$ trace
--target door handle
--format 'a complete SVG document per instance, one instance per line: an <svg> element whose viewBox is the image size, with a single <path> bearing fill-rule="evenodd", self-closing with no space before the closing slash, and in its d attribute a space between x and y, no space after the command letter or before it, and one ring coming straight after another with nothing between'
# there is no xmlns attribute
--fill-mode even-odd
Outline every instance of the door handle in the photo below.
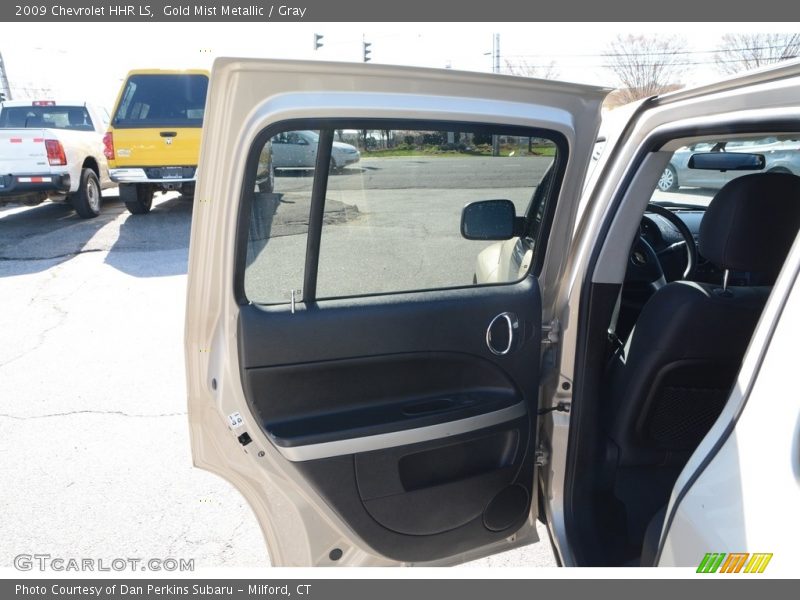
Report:
<svg viewBox="0 0 800 600"><path fill-rule="evenodd" d="M519 320L515 314L510 312L503 312L494 317L490 322L486 332L486 342L489 349L494 355L501 356L509 354L514 347L519 331L520 325Z"/></svg>

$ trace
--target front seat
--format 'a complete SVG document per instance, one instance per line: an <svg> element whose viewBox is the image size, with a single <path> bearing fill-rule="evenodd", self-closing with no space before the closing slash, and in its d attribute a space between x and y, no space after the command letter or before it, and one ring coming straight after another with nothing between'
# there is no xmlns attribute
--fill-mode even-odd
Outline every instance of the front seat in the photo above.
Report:
<svg viewBox="0 0 800 600"><path fill-rule="evenodd" d="M718 417L730 393L750 339L772 287L768 286L726 286L730 270L773 283L800 228L800 177L782 173L758 173L735 178L718 191L704 215L699 232L699 254L725 271L725 281L717 285L678 280L661 287L646 303L626 344L626 352L614 364L610 381L607 464L612 466L615 496L627 506L630 533L641 535L648 519L664 503L682 466Z"/></svg>

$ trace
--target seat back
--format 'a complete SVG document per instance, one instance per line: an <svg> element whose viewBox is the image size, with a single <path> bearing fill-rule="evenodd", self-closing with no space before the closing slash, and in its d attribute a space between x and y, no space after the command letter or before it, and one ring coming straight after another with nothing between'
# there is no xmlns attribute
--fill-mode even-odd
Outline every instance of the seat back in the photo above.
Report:
<svg viewBox="0 0 800 600"><path fill-rule="evenodd" d="M680 464L685 461L718 417L730 393L747 347L770 291L770 287L729 287L681 281L671 283L658 290L645 305L631 334L625 359L615 366L611 382L609 434L619 467L661 464ZM720 190L709 205L700 227L699 250L703 256L722 268L757 273L769 280L774 280L800 228L800 177L782 173L759 173L733 179Z"/></svg>
<svg viewBox="0 0 800 600"><path fill-rule="evenodd" d="M686 459L718 417L734 383L743 356L770 291L769 287L749 288L731 288L724 294L720 286L680 281L671 283L657 292L645 306L635 326L625 359L615 370L612 382L612 422L610 436L618 448L620 465L628 466L678 462Z"/></svg>

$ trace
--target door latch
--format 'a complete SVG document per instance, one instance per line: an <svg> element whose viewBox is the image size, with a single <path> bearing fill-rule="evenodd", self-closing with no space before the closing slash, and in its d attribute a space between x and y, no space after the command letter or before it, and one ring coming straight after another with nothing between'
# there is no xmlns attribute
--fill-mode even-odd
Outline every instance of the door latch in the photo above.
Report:
<svg viewBox="0 0 800 600"><path fill-rule="evenodd" d="M546 465L549 461L549 453L541 445L535 452L535 462L536 466L542 466Z"/></svg>
<svg viewBox="0 0 800 600"><path fill-rule="evenodd" d="M571 403L563 401L559 401L556 405L539 409L537 412L537 415L543 415L552 412L561 412L570 413Z"/></svg>
<svg viewBox="0 0 800 600"><path fill-rule="evenodd" d="M557 319L553 319L550 323L542 326L542 344L549 345L554 345L558 343L560 338L560 324Z"/></svg>

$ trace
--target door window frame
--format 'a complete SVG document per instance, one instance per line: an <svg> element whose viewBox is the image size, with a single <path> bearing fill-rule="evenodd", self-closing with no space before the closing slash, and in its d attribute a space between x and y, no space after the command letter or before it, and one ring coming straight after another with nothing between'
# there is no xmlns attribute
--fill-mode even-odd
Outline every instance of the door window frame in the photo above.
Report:
<svg viewBox="0 0 800 600"><path fill-rule="evenodd" d="M569 145L565 136L557 131L544 128L481 122L393 118L317 118L311 119L288 119L269 124L254 137L249 149L242 181L237 218L233 288L235 300L239 305L262 304L248 300L245 289L248 237L250 228L256 176L260 156L265 144L275 136L285 132L307 130L318 131L320 136L314 170L301 302L307 305L317 303L316 288L320 247L328 178L330 174L329 164L335 130L340 129L371 130L402 129L426 131L444 131L451 130L525 137L540 137L551 141L557 147L554 161L545 174L551 173L544 200L545 204L541 223L534 237L534 255L528 274L538 277L543 267L549 236L569 157ZM472 284L444 288L404 290L359 294L347 298L356 298L471 288ZM544 177L537 184L525 210L526 229L523 237L530 237L534 221L530 217L535 209L534 200ZM519 281L484 284L480 287L511 286Z"/></svg>

